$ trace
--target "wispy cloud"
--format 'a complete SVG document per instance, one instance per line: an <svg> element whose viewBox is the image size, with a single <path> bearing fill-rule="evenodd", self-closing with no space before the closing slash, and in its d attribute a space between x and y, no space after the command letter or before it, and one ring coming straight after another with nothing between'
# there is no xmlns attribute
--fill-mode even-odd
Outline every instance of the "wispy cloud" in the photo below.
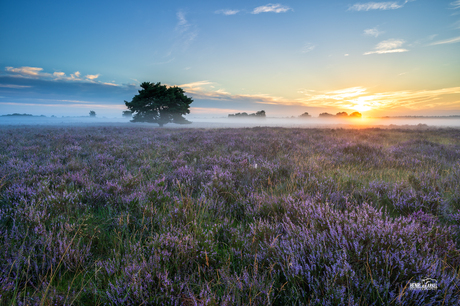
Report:
<svg viewBox="0 0 460 306"><path fill-rule="evenodd" d="M397 53L406 52L410 50L400 48L405 42L404 40L398 39L390 39L381 42L376 46L374 51L371 51L364 53L364 55L377 54Z"/></svg>
<svg viewBox="0 0 460 306"><path fill-rule="evenodd" d="M289 7L279 4L271 4L271 3L266 5L257 7L253 10L252 14L256 14L269 12L280 13L284 13L289 11L293 9Z"/></svg>
<svg viewBox="0 0 460 306"><path fill-rule="evenodd" d="M391 109L401 107L412 109L423 109L446 106L451 106L460 107L460 101L453 102L447 98L451 95L456 95L460 94L460 87L445 88L436 90L402 91L375 93L370 93L367 88L361 87L350 88L322 93L317 93L310 91L306 93L306 98L302 100L310 106L325 106L342 108L347 109L359 109L363 110L378 109ZM300 98L298 102L302 101Z"/></svg>
<svg viewBox="0 0 460 306"><path fill-rule="evenodd" d="M386 40L379 43L376 47L376 49L381 50L388 50L397 48L403 45L404 44L404 40L392 39L388 40Z"/></svg>
<svg viewBox="0 0 460 306"><path fill-rule="evenodd" d="M195 39L198 35L198 31L195 26L188 21L184 12L180 11L178 11L176 15L178 20L176 27L176 31L179 35L179 37L178 37L175 45L181 45L182 49L186 50Z"/></svg>
<svg viewBox="0 0 460 306"><path fill-rule="evenodd" d="M364 35L372 36L377 37L382 34L384 33L384 31L380 31L376 28L372 28L370 29L365 29L364 31Z"/></svg>
<svg viewBox="0 0 460 306"><path fill-rule="evenodd" d="M176 27L176 30L181 33L187 31L190 26L190 25L187 20L186 21L185 14L181 11L180 11L176 13L176 16L178 20Z"/></svg>
<svg viewBox="0 0 460 306"><path fill-rule="evenodd" d="M396 2L370 2L366 3L358 3L351 6L348 10L355 11L360 11L379 10L387 10L398 9L404 6L402 5L401 5Z"/></svg>
<svg viewBox="0 0 460 306"><path fill-rule="evenodd" d="M403 4L398 4L400 3L395 1L385 2L376 2L358 3L351 6L350 6L348 10L353 11L360 11L381 10L390 10L402 8L403 6L409 2L412 2L416 0L405 0Z"/></svg>
<svg viewBox="0 0 460 306"><path fill-rule="evenodd" d="M240 12L239 10L223 9L215 11L215 14L232 15L234 15Z"/></svg>
<svg viewBox="0 0 460 306"><path fill-rule="evenodd" d="M237 101L248 101L257 103L272 104L291 104L293 100L286 99L282 97L273 96L268 94L232 94L228 92L224 89L215 89L217 84L213 82L207 81L200 81L196 82L179 85L179 87L183 88L186 93L191 95L196 99L219 100L223 100L228 101L232 100Z"/></svg>
<svg viewBox="0 0 460 306"><path fill-rule="evenodd" d="M445 40L434 42L429 45L433 45L448 44L460 42L460 36L458 37L457 37Z"/></svg>
<svg viewBox="0 0 460 306"><path fill-rule="evenodd" d="M316 48L316 45L310 43L306 43L302 48L301 51L302 53L306 53L310 52Z"/></svg>
<svg viewBox="0 0 460 306"><path fill-rule="evenodd" d="M456 0L456 1L450 3L450 6L453 8L451 9L456 9L460 8L460 0Z"/></svg>
<svg viewBox="0 0 460 306"><path fill-rule="evenodd" d="M396 53L400 53L407 52L410 50L404 49L394 49L390 50L380 50L372 51L364 53L364 55L377 54L383 54Z"/></svg>
<svg viewBox="0 0 460 306"><path fill-rule="evenodd" d="M299 91L304 97L292 99L266 94L232 94L223 89L214 90L215 82L207 81L202 81L179 85L179 86L196 99L220 100L231 101L243 101L261 104L284 105L294 105L314 107L330 107L344 109L364 111L368 110L401 108L412 109L429 109L435 107L460 107L460 87L445 88L434 90L412 90L374 93L369 91L366 87L359 86L336 90L328 91L303 90Z"/></svg>
<svg viewBox="0 0 460 306"><path fill-rule="evenodd" d="M85 77L90 80L93 80L98 78L99 76L99 74L95 74L97 75L86 75Z"/></svg>
<svg viewBox="0 0 460 306"><path fill-rule="evenodd" d="M8 84L0 84L0 87L7 88L20 89L25 88L29 88L33 86L22 85Z"/></svg>
<svg viewBox="0 0 460 306"><path fill-rule="evenodd" d="M51 73L43 72L43 68L37 67L30 67L26 66L17 68L8 66L10 67L5 67L5 71L8 71L8 76L13 77L33 79L40 79L52 81L73 81L87 83L97 83L114 86L119 86L121 85L110 83L106 83L95 80L101 75L99 74L95 74L93 75L89 74L85 76L85 79L81 78L81 72L77 71L69 76L68 76L63 72L55 72Z"/></svg>
<svg viewBox="0 0 460 306"><path fill-rule="evenodd" d="M30 67L26 66L24 67L15 68L13 67L6 67L5 70L9 72L11 72L20 76L37 77L48 77L52 75L48 73L43 73L43 68L35 67Z"/></svg>
<svg viewBox="0 0 460 306"><path fill-rule="evenodd" d="M43 68L37 67L31 67L25 66L23 67L17 67L19 68L11 67L5 67L5 71L10 72L10 75L18 77L29 78L44 78L57 80L81 81L80 74L78 71L68 76L63 72L59 72L49 73L43 72Z"/></svg>

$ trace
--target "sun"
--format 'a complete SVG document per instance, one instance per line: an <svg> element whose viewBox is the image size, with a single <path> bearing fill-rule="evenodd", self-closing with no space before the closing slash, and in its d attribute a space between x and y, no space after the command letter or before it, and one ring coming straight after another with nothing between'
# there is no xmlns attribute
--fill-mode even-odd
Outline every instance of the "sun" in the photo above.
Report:
<svg viewBox="0 0 460 306"><path fill-rule="evenodd" d="M358 111L359 112L363 112L368 111L373 109L372 101L371 101L370 97L359 97L355 99L354 99L351 101L353 104L352 108Z"/></svg>
<svg viewBox="0 0 460 306"><path fill-rule="evenodd" d="M356 105L353 107L356 111L360 112L364 112L367 111L372 110L372 107L371 107L367 105Z"/></svg>

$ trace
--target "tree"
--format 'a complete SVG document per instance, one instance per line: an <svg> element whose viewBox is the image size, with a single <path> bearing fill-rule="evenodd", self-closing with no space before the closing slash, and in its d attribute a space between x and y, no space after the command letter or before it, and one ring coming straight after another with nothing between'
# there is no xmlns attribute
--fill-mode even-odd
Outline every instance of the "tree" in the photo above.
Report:
<svg viewBox="0 0 460 306"><path fill-rule="evenodd" d="M350 114L349 117L360 118L362 118L362 114L358 112L354 112Z"/></svg>
<svg viewBox="0 0 460 306"><path fill-rule="evenodd" d="M348 114L345 112L338 112L336 115L336 116L341 117L348 117Z"/></svg>
<svg viewBox="0 0 460 306"><path fill-rule="evenodd" d="M319 114L319 117L322 117L331 118L335 115L330 114L326 112L324 113Z"/></svg>
<svg viewBox="0 0 460 306"><path fill-rule="evenodd" d="M132 112L130 111L123 111L122 114L123 117L128 118L132 118Z"/></svg>
<svg viewBox="0 0 460 306"><path fill-rule="evenodd" d="M190 113L189 108L193 100L184 94L184 90L178 87L168 87L159 83L153 83L145 82L140 85L141 89L138 94L134 96L131 102L124 101L126 106L133 114L133 120L130 122L144 122L157 123L161 126L171 122L179 124L186 124L191 123L181 116Z"/></svg>
<svg viewBox="0 0 460 306"><path fill-rule="evenodd" d="M89 116L92 117L96 117L96 112L91 110L89 113Z"/></svg>
<svg viewBox="0 0 460 306"><path fill-rule="evenodd" d="M266 116L266 112L263 110L259 111L258 110L255 114L256 117L261 117L265 118Z"/></svg>
<svg viewBox="0 0 460 306"><path fill-rule="evenodd" d="M298 117L302 118L309 118L312 116L307 112L305 112Z"/></svg>
<svg viewBox="0 0 460 306"><path fill-rule="evenodd" d="M263 110L259 111L255 112L257 113L253 113L249 114L245 112L241 113L229 114L228 117L245 118L254 118L252 117L261 118L266 118L266 112Z"/></svg>

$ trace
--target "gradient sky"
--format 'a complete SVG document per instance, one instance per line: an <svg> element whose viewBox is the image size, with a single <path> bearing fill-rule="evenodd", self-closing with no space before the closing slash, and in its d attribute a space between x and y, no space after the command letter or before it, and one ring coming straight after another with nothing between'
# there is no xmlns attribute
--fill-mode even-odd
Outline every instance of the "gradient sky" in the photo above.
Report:
<svg viewBox="0 0 460 306"><path fill-rule="evenodd" d="M180 86L194 99L190 115L222 116L239 111L255 112L264 108L268 116L296 116L306 111L315 116L322 112L359 111L368 116L421 115L460 115L460 1L424 0L376 2L339 0L270 2L248 0L244 1L85 1L0 1L0 115L16 112L40 115L88 115L89 109L101 116L121 116L125 99L130 101L144 81Z"/></svg>

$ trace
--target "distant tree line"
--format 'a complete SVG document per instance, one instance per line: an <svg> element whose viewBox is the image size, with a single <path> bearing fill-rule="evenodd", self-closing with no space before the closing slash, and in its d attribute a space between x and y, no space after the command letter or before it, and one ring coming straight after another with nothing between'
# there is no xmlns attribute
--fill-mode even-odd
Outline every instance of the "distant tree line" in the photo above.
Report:
<svg viewBox="0 0 460 306"><path fill-rule="evenodd" d="M361 118L362 114L358 112L354 112L349 115L345 112L339 112L335 115L331 114L324 112L326 113L322 113L318 116L321 118ZM230 118L266 118L266 111L262 110L255 113L251 113L249 114L245 112L240 113L230 114L227 116ZM307 112L305 112L296 118L305 119L313 117ZM291 117L287 117L293 119L297 117L292 116Z"/></svg>
<svg viewBox="0 0 460 306"><path fill-rule="evenodd" d="M29 114L24 113L22 114L18 113L14 113L12 114L0 115L3 117L47 117L44 115L39 115L41 116Z"/></svg>
<svg viewBox="0 0 460 306"><path fill-rule="evenodd" d="M258 112L249 114L245 112L241 113L229 114L228 117L235 118L266 118L266 114L264 110L260 110L262 111L256 111Z"/></svg>
<svg viewBox="0 0 460 306"><path fill-rule="evenodd" d="M14 114L1 115L4 116L16 116L14 117L19 116L23 117L26 116L33 116L32 114L28 114L24 113L25 114L16 113L12 113Z"/></svg>
<svg viewBox="0 0 460 306"><path fill-rule="evenodd" d="M335 117L344 118L361 118L362 116L362 114L358 112L354 112L349 115L345 112L339 112L335 115L324 112L326 113L322 113L318 116L321 118L331 118Z"/></svg>
<svg viewBox="0 0 460 306"><path fill-rule="evenodd" d="M300 118L311 118L311 114L310 116L308 112L305 112L298 117Z"/></svg>

